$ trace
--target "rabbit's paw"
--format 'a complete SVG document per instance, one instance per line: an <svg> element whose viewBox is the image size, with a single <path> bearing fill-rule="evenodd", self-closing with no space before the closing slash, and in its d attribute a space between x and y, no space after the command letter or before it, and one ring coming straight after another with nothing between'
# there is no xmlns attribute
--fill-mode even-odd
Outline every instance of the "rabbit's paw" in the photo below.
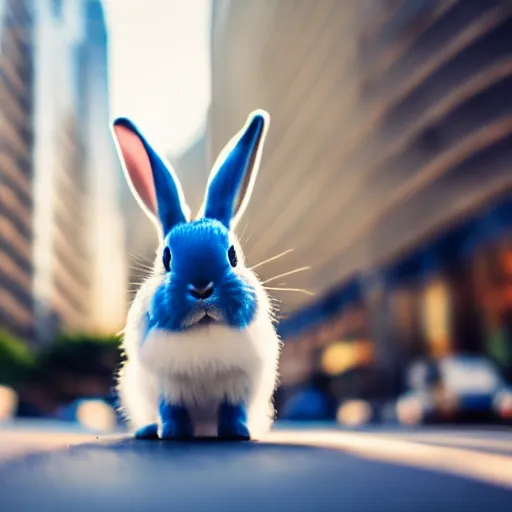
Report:
<svg viewBox="0 0 512 512"><path fill-rule="evenodd" d="M135 432L134 437L137 439L158 439L158 426L155 422L154 424L150 424L140 428Z"/></svg>
<svg viewBox="0 0 512 512"><path fill-rule="evenodd" d="M247 412L245 406L242 404L232 404L225 402L220 405L218 419L218 436L223 439L244 440L250 440L250 435L247 424Z"/></svg>
<svg viewBox="0 0 512 512"><path fill-rule="evenodd" d="M161 439L184 439L193 437L193 426L188 412L185 407L178 405L170 404L166 402L162 402L160 405L160 414L162 425L160 436Z"/></svg>

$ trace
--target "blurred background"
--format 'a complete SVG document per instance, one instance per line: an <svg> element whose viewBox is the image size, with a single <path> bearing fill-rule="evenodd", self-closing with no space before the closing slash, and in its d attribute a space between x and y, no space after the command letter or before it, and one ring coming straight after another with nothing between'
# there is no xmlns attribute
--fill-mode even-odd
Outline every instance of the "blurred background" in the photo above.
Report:
<svg viewBox="0 0 512 512"><path fill-rule="evenodd" d="M473 421L508 423L512 418L512 43L512 4L507 0L186 0L0 0L0 420L37 417L64 421L98 431L121 429L112 379L121 361L118 335L133 294L154 257L156 236L124 181L109 129L113 116L130 116L178 172L193 212L199 208L209 171L219 152L254 108L265 108L273 117L254 194L239 231L249 265L256 265L261 280L273 279L270 292L279 303L279 331L284 343L276 405L282 420L336 422L343 426Z"/></svg>

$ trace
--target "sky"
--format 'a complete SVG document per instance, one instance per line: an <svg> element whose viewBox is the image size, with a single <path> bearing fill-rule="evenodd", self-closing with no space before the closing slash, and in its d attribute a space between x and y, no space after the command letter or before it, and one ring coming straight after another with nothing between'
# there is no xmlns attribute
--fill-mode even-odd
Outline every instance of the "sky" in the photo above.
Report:
<svg viewBox="0 0 512 512"><path fill-rule="evenodd" d="M104 0L110 43L111 107L113 116L126 116L133 120L156 149L168 155L177 155L193 142L205 120L210 98L210 0Z"/></svg>

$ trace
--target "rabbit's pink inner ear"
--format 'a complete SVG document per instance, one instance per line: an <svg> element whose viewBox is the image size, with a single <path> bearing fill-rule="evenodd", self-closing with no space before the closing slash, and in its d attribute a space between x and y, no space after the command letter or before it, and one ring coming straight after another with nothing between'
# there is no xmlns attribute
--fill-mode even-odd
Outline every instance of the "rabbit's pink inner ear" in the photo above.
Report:
<svg viewBox="0 0 512 512"><path fill-rule="evenodd" d="M125 165L125 169L133 188L142 204L148 209L151 214L157 215L157 202L152 170L149 158L143 144L138 135L129 128L122 125L114 126L114 131L120 147Z"/></svg>

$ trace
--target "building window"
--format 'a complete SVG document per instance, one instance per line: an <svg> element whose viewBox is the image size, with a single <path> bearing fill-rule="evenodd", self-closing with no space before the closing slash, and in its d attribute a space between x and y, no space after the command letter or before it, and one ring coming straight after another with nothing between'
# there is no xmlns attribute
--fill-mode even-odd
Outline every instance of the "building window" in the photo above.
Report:
<svg viewBox="0 0 512 512"><path fill-rule="evenodd" d="M478 306L483 318L485 337L483 348L485 354L497 363L507 378L512 378L512 251L509 240L505 239L482 250L475 260L474 265L474 273L478 302Z"/></svg>
<svg viewBox="0 0 512 512"><path fill-rule="evenodd" d="M423 295L422 306L422 313L423 327L430 356L436 359L448 355L451 351L450 306L449 290L446 284L440 280L434 280L427 285Z"/></svg>

